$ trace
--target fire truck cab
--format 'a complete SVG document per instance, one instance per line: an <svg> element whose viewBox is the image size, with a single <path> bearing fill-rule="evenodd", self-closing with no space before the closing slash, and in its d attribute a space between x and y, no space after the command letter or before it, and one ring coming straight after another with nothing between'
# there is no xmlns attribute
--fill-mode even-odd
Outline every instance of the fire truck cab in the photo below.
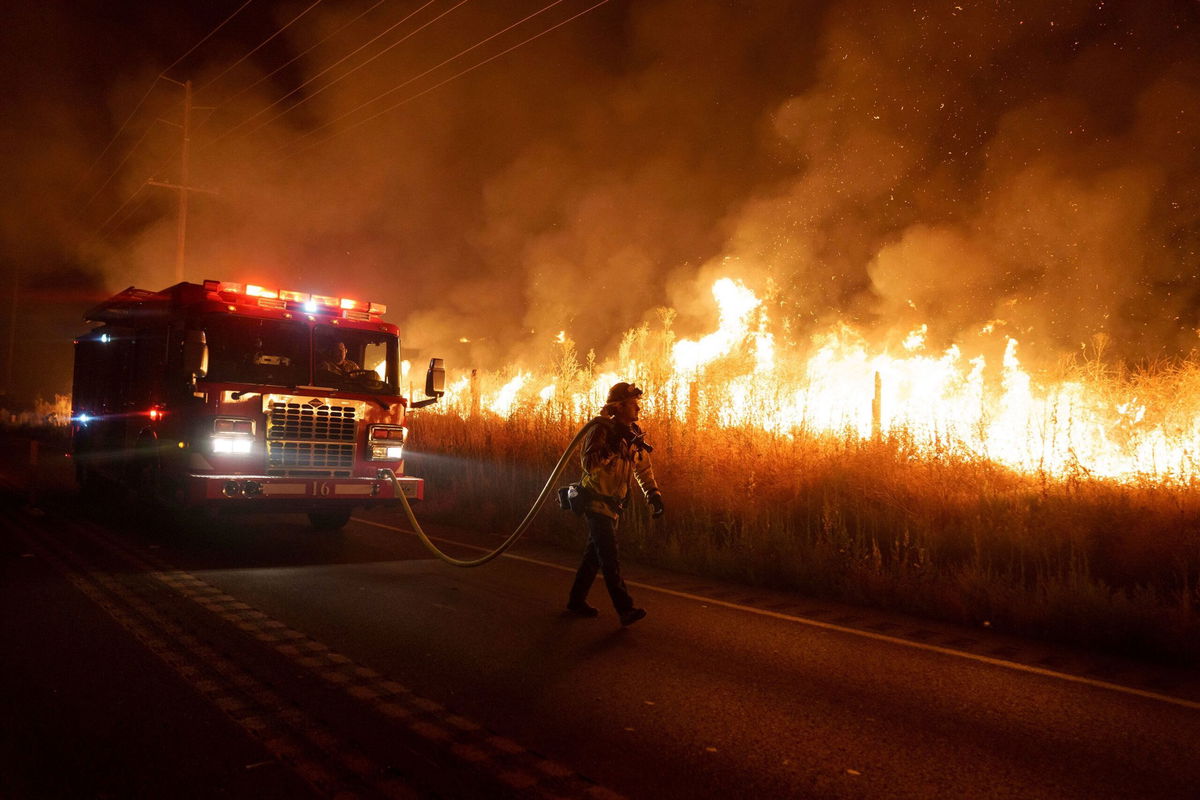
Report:
<svg viewBox="0 0 1200 800"><path fill-rule="evenodd" d="M129 287L88 312L84 318L98 326L75 340L72 446L78 480L85 490L105 481L125 486L148 502L221 511L304 512L318 529L339 529L355 508L399 502L386 470L393 470L406 497L423 499L424 481L404 475L403 449L407 436L406 411L437 401L445 384L441 359L432 359L426 378L426 399L414 402L402 395L398 327L380 319L386 309L379 303L207 280L202 285L184 282L156 292Z"/></svg>

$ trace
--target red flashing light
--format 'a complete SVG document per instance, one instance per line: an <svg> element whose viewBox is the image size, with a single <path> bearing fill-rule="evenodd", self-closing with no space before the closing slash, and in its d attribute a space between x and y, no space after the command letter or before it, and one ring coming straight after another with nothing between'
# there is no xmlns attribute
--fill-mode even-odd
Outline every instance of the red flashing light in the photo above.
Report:
<svg viewBox="0 0 1200 800"><path fill-rule="evenodd" d="M152 421L156 421L162 418L163 414L162 410L156 408L152 408L149 412L149 417Z"/></svg>
<svg viewBox="0 0 1200 800"><path fill-rule="evenodd" d="M211 280L204 280L204 288L207 290L238 295L256 299L258 305L262 307L282 310L288 308L288 304L300 305L308 313L328 313L328 310L341 310L343 318L355 320L367 321L370 317L385 314L387 309L385 304L333 296L314 294L292 290L281 290L271 289L255 284L245 284ZM227 305L228 310L232 312L237 311L235 305ZM227 301L233 298L223 297Z"/></svg>

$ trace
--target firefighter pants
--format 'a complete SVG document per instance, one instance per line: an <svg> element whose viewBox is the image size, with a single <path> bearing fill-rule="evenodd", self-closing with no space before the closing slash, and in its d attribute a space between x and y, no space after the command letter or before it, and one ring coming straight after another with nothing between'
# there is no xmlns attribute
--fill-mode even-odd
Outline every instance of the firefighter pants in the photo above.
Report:
<svg viewBox="0 0 1200 800"><path fill-rule="evenodd" d="M602 571L606 587L617 614L623 614L633 608L633 601L627 590L620 571L619 554L616 536L617 520L600 514L588 512L584 515L588 524L589 540L570 593L569 603L584 603L598 571Z"/></svg>

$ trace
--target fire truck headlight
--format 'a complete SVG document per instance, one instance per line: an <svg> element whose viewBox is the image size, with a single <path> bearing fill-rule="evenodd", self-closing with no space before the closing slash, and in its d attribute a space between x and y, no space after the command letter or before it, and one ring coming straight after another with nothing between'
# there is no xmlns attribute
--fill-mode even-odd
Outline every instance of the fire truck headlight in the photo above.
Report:
<svg viewBox="0 0 1200 800"><path fill-rule="evenodd" d="M377 461L397 461L403 459L403 446L407 437L407 429L401 426L387 425L372 425L369 430L370 460Z"/></svg>
<svg viewBox="0 0 1200 800"><path fill-rule="evenodd" d="M253 439L249 437L215 436L212 439L213 452L216 454L234 454L241 455L250 453L252 449Z"/></svg>
<svg viewBox="0 0 1200 800"><path fill-rule="evenodd" d="M372 444L371 449L371 460L378 461L386 460L391 461L401 460L403 457L403 447L399 445L390 445Z"/></svg>

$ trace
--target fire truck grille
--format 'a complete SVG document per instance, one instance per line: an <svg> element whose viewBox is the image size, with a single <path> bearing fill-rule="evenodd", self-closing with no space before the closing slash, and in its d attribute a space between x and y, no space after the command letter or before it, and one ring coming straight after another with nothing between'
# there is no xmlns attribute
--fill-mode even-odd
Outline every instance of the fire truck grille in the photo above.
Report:
<svg viewBox="0 0 1200 800"><path fill-rule="evenodd" d="M268 474L292 476L333 477L349 476L353 468L355 452L356 410L354 406L312 406L308 404L274 402L270 406L267 431Z"/></svg>

